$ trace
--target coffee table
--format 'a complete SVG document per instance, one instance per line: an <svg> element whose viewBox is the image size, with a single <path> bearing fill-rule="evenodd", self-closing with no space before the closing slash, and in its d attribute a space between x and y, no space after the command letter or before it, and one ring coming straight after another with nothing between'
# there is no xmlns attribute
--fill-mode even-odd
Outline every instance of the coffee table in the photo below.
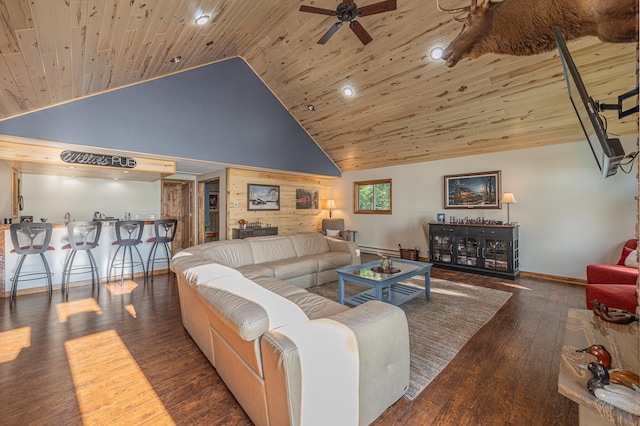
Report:
<svg viewBox="0 0 640 426"><path fill-rule="evenodd" d="M433 264L402 259L393 259L393 267L400 270L396 273L383 273L375 272L371 269L380 265L380 261L375 261L359 265L338 269L339 297L339 303L348 303L353 306L357 306L370 300L377 300L389 303L397 306L419 296L423 292L427 300L430 300L430 269ZM345 299L344 294L344 280L367 286L372 288ZM399 282L420 274L425 274L425 285L424 289L399 283Z"/></svg>

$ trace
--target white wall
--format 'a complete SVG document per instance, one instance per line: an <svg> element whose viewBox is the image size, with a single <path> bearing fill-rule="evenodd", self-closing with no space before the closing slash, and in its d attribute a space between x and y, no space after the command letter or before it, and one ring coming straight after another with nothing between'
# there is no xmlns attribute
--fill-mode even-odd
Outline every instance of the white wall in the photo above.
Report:
<svg viewBox="0 0 640 426"><path fill-rule="evenodd" d="M507 221L506 205L501 210L491 209L477 210L443 209L443 175L502 170L502 192L513 192L518 202L510 206L511 221L519 221L521 271L584 279L586 265L592 263L614 263L618 260L623 242L635 236L636 216L636 168L629 175L620 171L614 176L606 179L601 176L586 142L573 143L399 166L345 173L332 185L332 196L338 205L333 217L345 217L346 228L358 230L357 240L362 246L396 251L399 243L406 248L421 247L421 256L427 256L428 248L427 238L422 230L422 224L435 220L437 213L445 213L447 223L450 216L475 218L482 217ZM353 181L392 178L392 215L353 214ZM636 137L624 137L625 152L635 151Z"/></svg>
<svg viewBox="0 0 640 426"><path fill-rule="evenodd" d="M132 181L78 178L55 176L22 174L22 193L24 201L24 209L19 215L32 215L35 222L46 216L49 222L63 222L66 211L71 214L71 220L91 220L93 213L97 211L116 218L123 218L125 212L130 212L133 220L137 214L141 220L148 220L150 215L160 218L160 207L161 193L160 180L153 182L136 182Z"/></svg>

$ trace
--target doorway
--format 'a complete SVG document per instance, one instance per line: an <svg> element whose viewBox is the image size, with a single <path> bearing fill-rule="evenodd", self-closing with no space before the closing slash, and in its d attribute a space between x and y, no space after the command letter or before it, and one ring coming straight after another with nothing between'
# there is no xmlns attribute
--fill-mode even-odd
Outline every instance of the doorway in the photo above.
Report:
<svg viewBox="0 0 640 426"><path fill-rule="evenodd" d="M220 240L220 181L218 177L214 179L208 180L199 183L202 185L200 193L203 194L201 206L203 212L202 223L202 232L199 236L199 243L215 241Z"/></svg>
<svg viewBox="0 0 640 426"><path fill-rule="evenodd" d="M193 234L193 213L194 202L193 198L194 182L186 180L163 180L161 184L161 218L174 218L178 219L176 234L172 248L174 255L184 249L194 245Z"/></svg>

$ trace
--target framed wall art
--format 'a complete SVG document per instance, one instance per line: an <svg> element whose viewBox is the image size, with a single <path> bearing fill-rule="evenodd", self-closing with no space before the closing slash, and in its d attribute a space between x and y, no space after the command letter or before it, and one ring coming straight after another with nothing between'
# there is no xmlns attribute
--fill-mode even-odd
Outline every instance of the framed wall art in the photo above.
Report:
<svg viewBox="0 0 640 426"><path fill-rule="evenodd" d="M296 209L319 209L319 189L314 189L296 188Z"/></svg>
<svg viewBox="0 0 640 426"><path fill-rule="evenodd" d="M277 185L270 185L248 184L248 188L247 192L248 196L247 210L253 211L280 210L280 187Z"/></svg>
<svg viewBox="0 0 640 426"><path fill-rule="evenodd" d="M501 208L499 194L501 194L501 171L491 171L487 172L471 173L444 176L444 209L496 209Z"/></svg>

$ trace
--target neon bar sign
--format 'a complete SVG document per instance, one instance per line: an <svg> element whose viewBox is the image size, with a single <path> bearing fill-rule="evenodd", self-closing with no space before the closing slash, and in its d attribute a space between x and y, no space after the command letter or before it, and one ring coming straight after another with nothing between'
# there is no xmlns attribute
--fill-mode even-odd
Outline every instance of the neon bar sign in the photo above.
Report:
<svg viewBox="0 0 640 426"><path fill-rule="evenodd" d="M136 160L131 157L116 156L73 151L63 151L60 155L61 160L66 163L88 165L111 167L124 168L135 168L137 164Z"/></svg>

